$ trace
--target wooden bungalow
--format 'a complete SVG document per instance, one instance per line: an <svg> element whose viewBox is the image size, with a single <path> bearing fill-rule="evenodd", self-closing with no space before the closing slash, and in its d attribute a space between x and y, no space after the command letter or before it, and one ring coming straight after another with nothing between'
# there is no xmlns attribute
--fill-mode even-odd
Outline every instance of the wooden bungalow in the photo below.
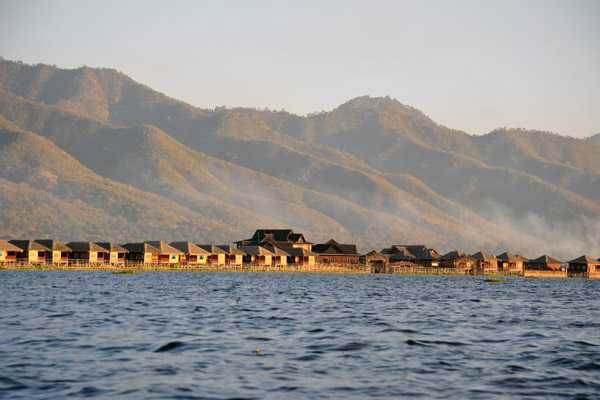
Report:
<svg viewBox="0 0 600 400"><path fill-rule="evenodd" d="M37 239L34 241L48 248L51 251L46 252L46 262L54 264L67 264L69 260L69 254L71 251L71 249L65 245L55 240L49 239L43 239L41 240Z"/></svg>
<svg viewBox="0 0 600 400"><path fill-rule="evenodd" d="M303 234L295 233L290 229L261 229L256 230L252 238L235 242L238 248L245 246L260 246L264 247L268 245L282 249L290 247L297 248L304 248L311 251L314 243L309 242L304 238Z"/></svg>
<svg viewBox="0 0 600 400"><path fill-rule="evenodd" d="M413 263L416 259L416 256L408 251L408 250L404 248L394 253L381 253L387 256L389 256L389 260L390 264L400 264L409 262Z"/></svg>
<svg viewBox="0 0 600 400"><path fill-rule="evenodd" d="M159 261L159 257L160 249L157 248L145 242L136 242L132 243L127 243L121 246L127 250L126 256L126 260L131 263L148 264L157 264Z"/></svg>
<svg viewBox="0 0 600 400"><path fill-rule="evenodd" d="M506 270L523 271L524 265L524 259L520 256L509 253L510 252L505 252L497 256L498 262L498 269Z"/></svg>
<svg viewBox="0 0 600 400"><path fill-rule="evenodd" d="M209 257L211 253L196 245L188 241L189 242L171 242L170 245L184 254L179 255L179 260L181 264L206 264Z"/></svg>
<svg viewBox="0 0 600 400"><path fill-rule="evenodd" d="M180 256L184 254L183 252L177 249L162 241L146 241L146 243L158 249L159 250L158 261L159 264L178 264L180 261Z"/></svg>
<svg viewBox="0 0 600 400"><path fill-rule="evenodd" d="M441 257L437 250L433 249L427 249L421 253L415 254L415 258L414 263L415 263L424 267L440 267L440 261Z"/></svg>
<svg viewBox="0 0 600 400"><path fill-rule="evenodd" d="M243 251L246 255L244 257L244 263L249 263L263 265L272 265L275 254L265 248L261 246L241 246L239 249Z"/></svg>
<svg viewBox="0 0 600 400"><path fill-rule="evenodd" d="M69 258L71 262L94 264L102 264L109 261L109 259L105 260L105 256L109 254L109 250L93 242L70 242L65 245L70 248L71 252Z"/></svg>
<svg viewBox="0 0 600 400"><path fill-rule="evenodd" d="M491 255L483 251L476 252L470 256L475 260L475 268L480 271L494 271L498 269L498 260L495 255Z"/></svg>
<svg viewBox="0 0 600 400"><path fill-rule="evenodd" d="M600 273L600 261L592 258L586 255L583 255L579 257L568 262L568 276L581 277L597 277Z"/></svg>
<svg viewBox="0 0 600 400"><path fill-rule="evenodd" d="M547 255L543 255L535 259L529 260L525 268L529 270L554 271L560 271L562 268L562 262L551 257Z"/></svg>
<svg viewBox="0 0 600 400"><path fill-rule="evenodd" d="M359 262L360 255L357 251L357 248L355 244L340 244L333 239L331 239L327 242L322 244L313 245L312 251L317 254L316 259L316 263L331 264L358 264Z"/></svg>
<svg viewBox="0 0 600 400"><path fill-rule="evenodd" d="M316 253L310 251L305 248L301 247L288 247L283 249L289 255L287 260L288 264L298 264L312 266L316 265L315 259L316 261Z"/></svg>
<svg viewBox="0 0 600 400"><path fill-rule="evenodd" d="M44 263L46 260L46 253L51 251L50 249L32 240L10 240L9 243L14 245L20 249L20 252L17 253L17 261L22 262L33 263L37 264L40 263Z"/></svg>
<svg viewBox="0 0 600 400"><path fill-rule="evenodd" d="M467 270L472 270L476 265L476 260L468 254L462 252L457 250L453 250L441 256L441 266L447 268L459 268Z"/></svg>
<svg viewBox="0 0 600 400"><path fill-rule="evenodd" d="M236 247L229 245L220 245L216 247L218 247L226 252L225 259L227 264L236 265L243 265L243 258L245 254L244 252Z"/></svg>
<svg viewBox="0 0 600 400"><path fill-rule="evenodd" d="M104 255L105 262L114 265L121 264L125 263L126 254L128 253L128 250L111 242L94 242L98 245L106 249L108 251Z"/></svg>
<svg viewBox="0 0 600 400"><path fill-rule="evenodd" d="M17 255L22 252L22 249L4 240L0 240L0 263L9 263L17 261Z"/></svg>
<svg viewBox="0 0 600 400"><path fill-rule="evenodd" d="M215 245L197 245L201 248L208 252L209 254L207 262L214 265L222 265L226 264L227 258L227 252L219 247Z"/></svg>
<svg viewBox="0 0 600 400"><path fill-rule="evenodd" d="M263 247L275 255L272 256L272 263L275 265L287 265L287 261L290 254L278 247L272 246L265 246Z"/></svg>

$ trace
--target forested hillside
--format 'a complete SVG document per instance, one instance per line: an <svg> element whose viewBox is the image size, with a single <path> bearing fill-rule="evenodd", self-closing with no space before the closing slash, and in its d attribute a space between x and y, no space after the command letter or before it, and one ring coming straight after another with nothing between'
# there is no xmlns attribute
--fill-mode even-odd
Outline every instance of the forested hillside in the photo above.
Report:
<svg viewBox="0 0 600 400"><path fill-rule="evenodd" d="M248 236L257 228L272 227L302 231L314 241L336 240L357 243L363 252L397 243L425 243L443 250L459 249L530 253L575 254L600 249L600 145L545 132L499 129L482 136L473 136L438 125L421 112L389 98L359 97L331 111L304 117L284 112L248 109L203 110L165 96L114 70L86 68L72 70L0 60L0 151L3 216L0 222L1 237L50 236L64 240L103 239L115 241L149 239L226 243ZM31 222L23 221L23 212L36 216Z"/></svg>

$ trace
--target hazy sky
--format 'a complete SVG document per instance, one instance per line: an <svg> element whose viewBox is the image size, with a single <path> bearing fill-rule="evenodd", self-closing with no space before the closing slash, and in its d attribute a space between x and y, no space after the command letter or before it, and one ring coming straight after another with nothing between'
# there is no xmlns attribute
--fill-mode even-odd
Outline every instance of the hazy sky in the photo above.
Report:
<svg viewBox="0 0 600 400"><path fill-rule="evenodd" d="M417 108L441 124L473 134L487 133L497 127L525 127L579 137L600 133L600 0L396 1L281 1L126 1L0 0L0 56L32 64L45 63L72 69L83 65L114 68L157 90L203 108L244 106L286 110L299 114L332 109L353 98L364 95L389 96Z"/></svg>

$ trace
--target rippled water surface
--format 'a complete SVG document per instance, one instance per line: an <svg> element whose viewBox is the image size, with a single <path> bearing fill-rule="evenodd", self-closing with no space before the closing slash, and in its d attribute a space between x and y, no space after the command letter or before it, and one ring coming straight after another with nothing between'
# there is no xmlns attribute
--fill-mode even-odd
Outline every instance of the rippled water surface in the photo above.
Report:
<svg viewBox="0 0 600 400"><path fill-rule="evenodd" d="M18 271L0 270L0 398L44 399L74 397L141 399L234 398L278 399L301 398L392 398L396 397L473 399L484 398L600 398L600 280L506 278L506 283L485 282L484 277L440 276L187 272L140 272L136 275L116 275L106 271Z"/></svg>

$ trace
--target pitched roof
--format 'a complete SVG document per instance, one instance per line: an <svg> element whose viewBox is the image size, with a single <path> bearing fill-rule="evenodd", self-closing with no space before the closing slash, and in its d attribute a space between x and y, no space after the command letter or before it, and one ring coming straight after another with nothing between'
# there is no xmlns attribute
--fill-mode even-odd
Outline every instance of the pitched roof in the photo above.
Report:
<svg viewBox="0 0 600 400"><path fill-rule="evenodd" d="M290 254L282 249L274 246L265 246L264 248L276 255L281 256L290 256Z"/></svg>
<svg viewBox="0 0 600 400"><path fill-rule="evenodd" d="M184 254L183 252L168 244L162 241L147 241L144 243L147 243L159 249L159 253L166 254Z"/></svg>
<svg viewBox="0 0 600 400"><path fill-rule="evenodd" d="M389 248L383 249L382 249L381 253L386 254L394 254L399 252L400 251L405 250L411 254L415 254L423 252L427 250L427 246L425 245L395 245Z"/></svg>
<svg viewBox="0 0 600 400"><path fill-rule="evenodd" d="M196 245L199 247L203 249L211 254L227 254L227 252L219 247L214 245Z"/></svg>
<svg viewBox="0 0 600 400"><path fill-rule="evenodd" d="M59 242L55 240L49 239L45 239L41 240L37 239L34 241L54 251L69 252L72 250L70 248Z"/></svg>
<svg viewBox="0 0 600 400"><path fill-rule="evenodd" d="M438 252L434 249L426 249L426 250L416 255L415 258L417 260L439 260L441 257Z"/></svg>
<svg viewBox="0 0 600 400"><path fill-rule="evenodd" d="M95 243L91 242L70 242L65 245L75 252L108 252L109 250Z"/></svg>
<svg viewBox="0 0 600 400"><path fill-rule="evenodd" d="M36 251L51 251L51 249L39 243L32 240L10 240L9 243L14 245L19 248L23 251L33 250Z"/></svg>
<svg viewBox="0 0 600 400"><path fill-rule="evenodd" d="M258 246L243 246L239 249L243 251L248 255L269 255L271 256L276 255L264 247Z"/></svg>
<svg viewBox="0 0 600 400"><path fill-rule="evenodd" d="M312 247L312 251L318 255L322 254L335 255L358 255L357 249L355 244L341 244L337 243L334 239L330 239L329 241L323 244L318 244Z"/></svg>
<svg viewBox="0 0 600 400"><path fill-rule="evenodd" d="M524 261L519 257L514 255L508 252L505 252L497 256L497 259L504 261L514 261L512 262L520 261Z"/></svg>
<svg viewBox="0 0 600 400"><path fill-rule="evenodd" d="M161 253L160 249L157 248L153 246L146 242L135 242L133 243L127 243L122 245L122 247L129 251L131 253Z"/></svg>
<svg viewBox="0 0 600 400"><path fill-rule="evenodd" d="M1 240L0 238L0 250L5 251L11 251L20 252L23 250L22 249L4 240Z"/></svg>
<svg viewBox="0 0 600 400"><path fill-rule="evenodd" d="M447 253L440 258L443 260L452 260L466 257L470 258L471 256L462 252L458 250L454 250Z"/></svg>
<svg viewBox="0 0 600 400"><path fill-rule="evenodd" d="M303 234L295 233L290 229L260 229L256 230L252 238L234 242L240 246L264 246L269 244L279 248L290 247L290 244L300 243L305 244L314 244L309 242L304 238Z"/></svg>
<svg viewBox="0 0 600 400"><path fill-rule="evenodd" d="M244 252L234 246L228 245L218 245L217 247L225 251L227 254L232 255L246 255Z"/></svg>
<svg viewBox="0 0 600 400"><path fill-rule="evenodd" d="M586 255L583 255L573 260L569 261L569 264L597 264L600 262Z"/></svg>
<svg viewBox="0 0 600 400"><path fill-rule="evenodd" d="M95 243L111 252L123 252L128 253L128 250L111 242L95 242Z"/></svg>
<svg viewBox="0 0 600 400"><path fill-rule="evenodd" d="M485 260L483 261L492 260L497 260L496 256L495 255L491 255L485 252L481 251L478 252L473 254L472 253L471 257L477 260Z"/></svg>
<svg viewBox="0 0 600 400"><path fill-rule="evenodd" d="M185 254L202 255L206 255L210 254L209 252L198 246L188 241L186 242L171 242L170 245L171 246L176 249L184 253Z"/></svg>
<svg viewBox="0 0 600 400"><path fill-rule="evenodd" d="M543 264L562 264L562 262L551 257L547 255L543 255L533 260L529 260L530 263Z"/></svg>
<svg viewBox="0 0 600 400"><path fill-rule="evenodd" d="M294 248L296 247L287 247L287 248L282 249L291 256L297 257L302 256L316 256L317 254L304 248L300 247Z"/></svg>
<svg viewBox="0 0 600 400"><path fill-rule="evenodd" d="M415 260L416 256L411 253L405 248L402 249L402 250L392 255L388 258L392 261L404 261Z"/></svg>

